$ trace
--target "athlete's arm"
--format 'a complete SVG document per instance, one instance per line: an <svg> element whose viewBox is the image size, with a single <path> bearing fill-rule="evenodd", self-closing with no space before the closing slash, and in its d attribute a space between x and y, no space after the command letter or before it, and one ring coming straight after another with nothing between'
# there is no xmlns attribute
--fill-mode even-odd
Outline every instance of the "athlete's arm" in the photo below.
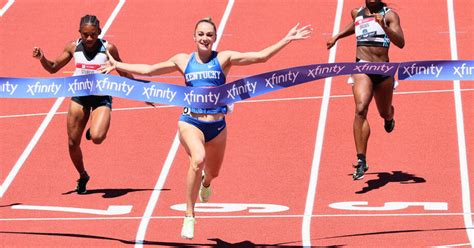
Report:
<svg viewBox="0 0 474 248"><path fill-rule="evenodd" d="M390 39L390 41L398 47L403 48L405 44L405 41L403 31L400 24L400 19L398 15L398 14L393 11L387 12L384 18L385 19L385 23L383 19L381 20L377 19L377 20L384 30Z"/></svg>
<svg viewBox="0 0 474 248"><path fill-rule="evenodd" d="M177 54L166 61L151 65L147 64L130 64L117 61L107 50L107 54L109 58L109 63L103 67L99 69L101 72L108 73L115 69L123 72L141 75L148 75L148 76L165 74L176 71L182 71L189 55L183 53Z"/></svg>
<svg viewBox="0 0 474 248"><path fill-rule="evenodd" d="M115 58L117 62L122 62L121 58L120 58L118 50L116 46L110 43L108 43L107 48L108 52L109 50L110 55L114 57ZM129 73L121 71L118 71L119 75L125 77L133 79L133 75Z"/></svg>
<svg viewBox="0 0 474 248"><path fill-rule="evenodd" d="M343 30L333 37L327 41L327 49L328 49L332 48L339 39L349 36L355 33L355 26L354 22L355 18L357 15L358 9L356 8L351 11L351 16L353 20L352 22L345 26Z"/></svg>
<svg viewBox="0 0 474 248"><path fill-rule="evenodd" d="M73 53L75 49L75 42L70 42L68 43L67 43L62 53L53 61L48 60L44 55L43 51L38 47L34 47L33 50L33 57L39 59L40 62L44 69L50 73L55 73L65 66L73 57Z"/></svg>
<svg viewBox="0 0 474 248"><path fill-rule="evenodd" d="M291 42L291 41L305 39L309 38L313 28L309 25L299 28L298 29L299 24L298 24L292 28L284 38L280 40L276 43L260 51L256 52L247 52L225 51L218 54L221 65L225 68L229 65L246 65L265 62L273 56Z"/></svg>

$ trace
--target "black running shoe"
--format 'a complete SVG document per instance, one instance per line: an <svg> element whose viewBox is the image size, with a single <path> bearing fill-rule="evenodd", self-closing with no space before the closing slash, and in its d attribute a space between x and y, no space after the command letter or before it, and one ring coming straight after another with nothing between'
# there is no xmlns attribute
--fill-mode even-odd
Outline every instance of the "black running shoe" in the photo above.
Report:
<svg viewBox="0 0 474 248"><path fill-rule="evenodd" d="M77 181L76 193L77 192L79 194L83 194L87 193L86 186L90 178L89 175L86 174L85 176L81 176Z"/></svg>
<svg viewBox="0 0 474 248"><path fill-rule="evenodd" d="M384 128L387 133L388 133L392 132L395 126L395 122L393 118L392 120L384 120Z"/></svg>
<svg viewBox="0 0 474 248"><path fill-rule="evenodd" d="M85 134L85 138L88 140L91 140L90 128L88 129L87 130Z"/></svg>
<svg viewBox="0 0 474 248"><path fill-rule="evenodd" d="M366 162L359 159L357 165L352 165L356 168L354 173L353 174L353 180L359 180L364 178L364 175L365 173L368 169L369 168Z"/></svg>

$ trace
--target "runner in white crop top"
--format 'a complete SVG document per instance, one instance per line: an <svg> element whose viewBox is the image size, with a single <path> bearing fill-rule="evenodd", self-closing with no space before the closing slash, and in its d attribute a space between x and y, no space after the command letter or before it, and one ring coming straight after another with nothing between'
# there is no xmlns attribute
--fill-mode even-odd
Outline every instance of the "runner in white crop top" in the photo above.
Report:
<svg viewBox="0 0 474 248"><path fill-rule="evenodd" d="M67 126L69 155L74 165L80 176L75 190L78 194L82 194L86 193L86 187L89 177L84 166L82 152L80 145L82 135L90 116L91 121L90 126L86 133L86 138L92 140L94 144L99 144L103 142L106 137L109 128L111 115L112 100L110 96L85 96L81 97L72 97L69 108L67 118ZM106 49L118 59L120 60L117 48L112 44L98 38L101 31L99 21L96 16L91 15L87 15L81 18L79 30L82 38L67 43L61 54L54 60L48 60L41 49L38 47L33 48L33 57L38 59L45 70L51 73L55 73L65 66L73 57L76 65L74 75L81 75L93 73L98 73L97 69L107 61L107 57L104 53ZM119 72L121 76L132 78L130 73Z"/></svg>

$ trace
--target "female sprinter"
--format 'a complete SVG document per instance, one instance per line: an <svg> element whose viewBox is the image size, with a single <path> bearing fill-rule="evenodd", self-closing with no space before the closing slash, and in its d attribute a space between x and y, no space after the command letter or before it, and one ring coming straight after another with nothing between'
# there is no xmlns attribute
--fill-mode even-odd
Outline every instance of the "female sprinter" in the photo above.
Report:
<svg viewBox="0 0 474 248"><path fill-rule="evenodd" d="M69 108L67 118L67 126L69 153L71 159L80 176L77 182L76 190L78 194L86 194L86 185L90 178L84 167L83 157L80 145L82 134L91 115L91 121L90 128L86 133L86 138L93 141L94 144L101 144L105 139L109 128L111 116L112 100L112 96L84 96L80 97L72 97ZM32 56L38 59L45 70L51 73L56 73L68 63L73 57L75 62L75 70L74 75L82 75L96 73L100 72L96 70L107 61L106 48L118 60L120 60L117 48L112 44L102 39L97 38L101 32L99 21L96 16L91 15L87 15L82 17L80 21L79 32L82 37L77 40L68 42L60 55L53 61L47 59L40 47L34 47ZM133 77L129 74L120 71L120 75L131 78Z"/></svg>
<svg viewBox="0 0 474 248"><path fill-rule="evenodd" d="M167 60L153 65L139 64L127 64L116 61L112 55L103 71L107 73L114 69L125 72L143 75L158 75L178 71L183 74L187 86L198 87L214 87L224 84L230 68L235 65L246 65L265 62L293 40L307 39L313 30L309 25L301 28L293 27L285 37L274 44L258 52L213 51L212 46L216 40L216 27L209 17L198 21L195 27L194 38L196 45L196 51L191 53L179 53ZM198 193L202 202L208 202L211 191L210 186L213 179L218 176L223 160L227 134L225 116L227 112L227 106L209 109L185 108L179 119L178 126L180 140L190 159L190 164L187 175L187 189L186 198L187 207L181 234L183 238L192 239L194 235L194 207Z"/></svg>
<svg viewBox="0 0 474 248"><path fill-rule="evenodd" d="M348 25L338 34L330 39L327 43L327 48L330 49L340 39L346 37L355 33L357 42L356 57L356 62L388 62L389 58L388 53L391 42L400 48L404 48L405 42L398 14L380 0L365 0L365 6L351 10L353 22ZM366 74L351 74L354 83L352 88L355 102L355 116L353 124L353 130L357 155L357 165L354 165L355 169L353 176L354 180L362 179L368 168L366 160L367 145L370 134L370 128L367 119L367 115L370 102L374 98L380 115L384 120L384 129L389 133L393 130L395 125L394 116L394 108L392 105L394 78L389 76Z"/></svg>

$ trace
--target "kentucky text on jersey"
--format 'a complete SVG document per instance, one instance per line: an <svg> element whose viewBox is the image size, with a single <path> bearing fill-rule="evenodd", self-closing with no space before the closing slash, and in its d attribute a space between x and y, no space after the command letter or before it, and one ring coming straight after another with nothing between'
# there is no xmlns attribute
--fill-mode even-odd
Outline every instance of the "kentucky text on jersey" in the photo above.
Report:
<svg viewBox="0 0 474 248"><path fill-rule="evenodd" d="M194 72L186 74L186 82L189 82L194 80L211 79L220 79L221 72L219 71L204 71L200 72Z"/></svg>

